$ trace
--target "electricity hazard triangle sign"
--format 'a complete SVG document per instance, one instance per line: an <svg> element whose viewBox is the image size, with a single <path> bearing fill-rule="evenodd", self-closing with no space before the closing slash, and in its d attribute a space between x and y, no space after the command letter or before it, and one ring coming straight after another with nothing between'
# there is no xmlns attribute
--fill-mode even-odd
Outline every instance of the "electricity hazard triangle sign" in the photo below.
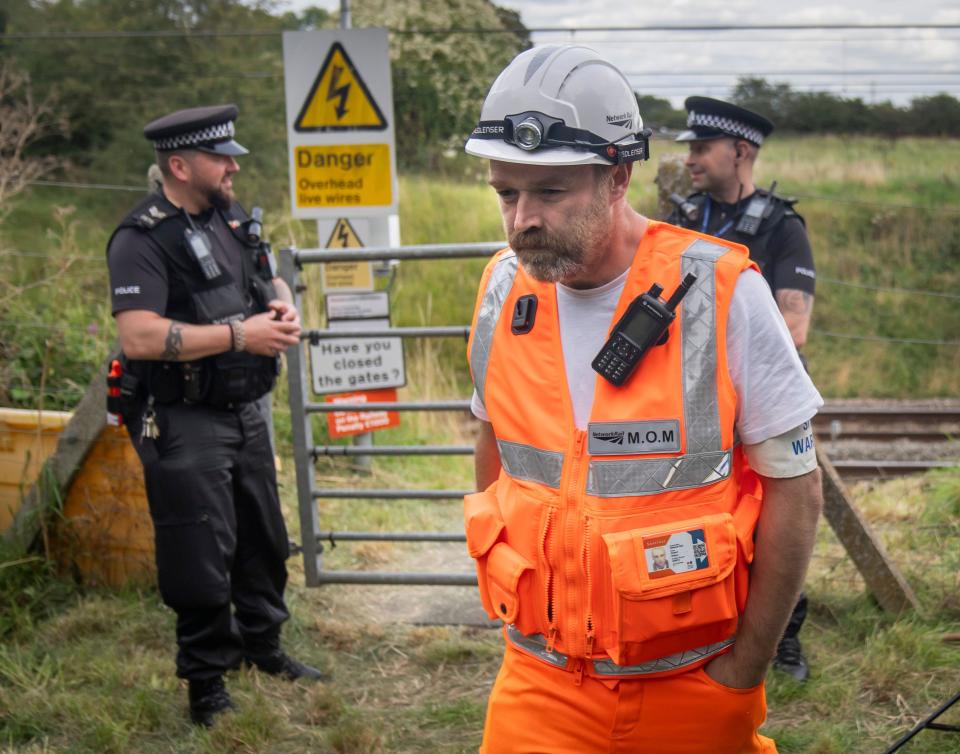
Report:
<svg viewBox="0 0 960 754"><path fill-rule="evenodd" d="M338 42L334 42L314 82L294 124L294 131L301 132L354 130L385 130L388 124L377 104L343 46Z"/></svg>
<svg viewBox="0 0 960 754"><path fill-rule="evenodd" d="M363 245L349 220L345 218L339 218L326 244L326 248L353 248L362 247Z"/></svg>

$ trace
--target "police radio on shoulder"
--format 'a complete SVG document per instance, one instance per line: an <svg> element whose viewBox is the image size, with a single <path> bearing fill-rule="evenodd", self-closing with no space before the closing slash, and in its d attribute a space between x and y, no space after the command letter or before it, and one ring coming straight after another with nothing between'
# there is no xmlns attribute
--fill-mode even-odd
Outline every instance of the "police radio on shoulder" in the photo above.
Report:
<svg viewBox="0 0 960 754"><path fill-rule="evenodd" d="M246 234L247 242L256 247L254 262L256 270L262 279L270 281L277 277L277 264L270 243L262 239L263 227L263 211L261 207L256 206L251 209L251 215L246 224Z"/></svg>
<svg viewBox="0 0 960 754"><path fill-rule="evenodd" d="M213 280L221 275L220 269L212 254L212 247L209 239L204 231L196 228L188 212L182 211L187 220L189 227L184 230L184 239L186 247L200 266L206 280Z"/></svg>
<svg viewBox="0 0 960 754"><path fill-rule="evenodd" d="M759 230L761 222L771 214L773 207L773 196L778 182L774 181L766 195L757 192L751 199L746 208L735 229L738 232L751 236L756 235Z"/></svg>
<svg viewBox="0 0 960 754"><path fill-rule="evenodd" d="M641 360L652 347L666 343L668 336L668 328L675 318L675 309L698 278L694 273L688 273L667 301L660 299L663 288L655 282L648 291L635 298L614 328L609 338L591 364L592 368L614 386L622 386L629 378Z"/></svg>

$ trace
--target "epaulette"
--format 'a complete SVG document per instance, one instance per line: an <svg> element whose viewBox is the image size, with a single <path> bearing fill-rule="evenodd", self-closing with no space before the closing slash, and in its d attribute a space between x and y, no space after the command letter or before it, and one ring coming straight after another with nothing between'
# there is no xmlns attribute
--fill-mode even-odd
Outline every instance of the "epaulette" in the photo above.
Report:
<svg viewBox="0 0 960 754"><path fill-rule="evenodd" d="M151 204L145 211L133 218L137 225L145 229L150 230L163 220L167 219L171 214L161 209L155 204Z"/></svg>

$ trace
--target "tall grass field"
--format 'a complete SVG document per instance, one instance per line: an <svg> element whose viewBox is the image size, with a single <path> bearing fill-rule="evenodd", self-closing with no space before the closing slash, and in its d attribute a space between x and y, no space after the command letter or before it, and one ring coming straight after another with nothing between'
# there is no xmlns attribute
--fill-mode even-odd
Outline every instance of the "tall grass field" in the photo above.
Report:
<svg viewBox="0 0 960 754"><path fill-rule="evenodd" d="M289 684L243 669L227 679L238 707L211 731L196 730L186 719L186 691L174 676L174 618L149 582L115 590L78 582L36 554L0 553L0 752L94 754L372 752L477 752L488 691L498 668L503 639L493 628L400 623L419 609L473 597L467 588L304 587L302 562L291 557L288 597L293 616L283 634L290 653L330 670L332 681L322 685ZM811 236L819 277L812 330L805 353L824 397L957 397L960 384L960 141L779 137L763 148L757 183L797 198ZM960 473L947 470L907 479L856 484L852 491L861 510L917 594L922 610L896 619L879 609L829 527L822 523L807 585L812 609L802 636L813 670L806 685L770 673L766 733L776 739L781 754L876 754L960 688L960 603ZM138 192L36 186L9 209L0 225L0 406L73 409L114 339L104 258L105 240ZM481 163L453 155L441 174L400 176L401 233L404 244L502 239L498 209ZM394 325L468 324L483 260L402 263L389 286ZM342 458L317 462L318 484L325 487L471 488L472 460L452 457L376 458L370 473L360 474ZM462 531L458 502L397 501L384 503L359 500L321 501L321 527L342 530ZM429 340L407 343L408 384L400 397L420 400L467 397L469 388L463 340ZM462 572L472 567L461 544L424 547L385 543L341 544L324 552L327 568L406 570L435 562ZM470 444L476 426L461 414L404 415L401 427L378 434L377 444ZM282 498L292 539L300 541L286 386L281 384L274 396ZM267 230L275 247L317 245L313 225L290 219L288 206L266 206ZM636 168L629 201L647 215L656 213L656 159L678 145L657 140L650 164ZM960 753L960 734L925 730L903 750L909 754ZM322 296L311 270L304 316L309 323L322 323ZM235 185L248 207L257 197L241 171ZM315 441L325 442L325 424L316 420ZM960 725L960 708L939 721Z"/></svg>

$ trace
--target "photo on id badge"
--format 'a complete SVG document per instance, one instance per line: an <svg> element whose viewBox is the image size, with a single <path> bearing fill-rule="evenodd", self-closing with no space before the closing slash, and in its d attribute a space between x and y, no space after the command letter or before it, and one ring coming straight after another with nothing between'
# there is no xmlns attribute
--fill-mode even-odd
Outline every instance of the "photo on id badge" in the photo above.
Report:
<svg viewBox="0 0 960 754"><path fill-rule="evenodd" d="M658 578L708 568L709 562L703 528L686 531L655 535L643 538L643 547L647 569L651 578Z"/></svg>

